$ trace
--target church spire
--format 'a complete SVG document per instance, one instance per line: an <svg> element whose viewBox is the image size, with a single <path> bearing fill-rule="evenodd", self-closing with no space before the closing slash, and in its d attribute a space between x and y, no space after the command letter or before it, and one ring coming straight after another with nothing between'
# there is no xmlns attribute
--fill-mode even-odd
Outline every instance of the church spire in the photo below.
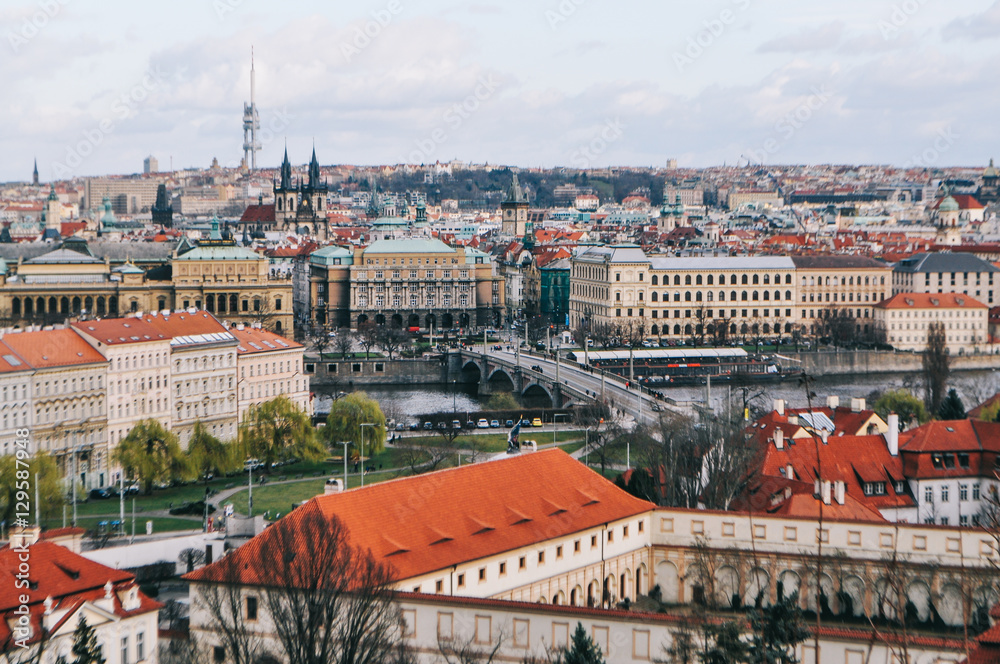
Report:
<svg viewBox="0 0 1000 664"><path fill-rule="evenodd" d="M308 175L308 183L311 188L317 187L320 183L321 174L320 173L320 167L316 155L315 146L313 146L311 161L310 160Z"/></svg>
<svg viewBox="0 0 1000 664"><path fill-rule="evenodd" d="M513 173L512 181L507 198L507 203L526 203L528 202L523 190L520 185L518 177L516 172Z"/></svg>
<svg viewBox="0 0 1000 664"><path fill-rule="evenodd" d="M38 186L39 184L39 175L37 165L37 157L34 161L33 180L33 185Z"/></svg>
<svg viewBox="0 0 1000 664"><path fill-rule="evenodd" d="M291 189L292 185L291 180L291 165L288 157L287 148L287 144L284 153L284 158L280 170L280 188L283 190Z"/></svg>

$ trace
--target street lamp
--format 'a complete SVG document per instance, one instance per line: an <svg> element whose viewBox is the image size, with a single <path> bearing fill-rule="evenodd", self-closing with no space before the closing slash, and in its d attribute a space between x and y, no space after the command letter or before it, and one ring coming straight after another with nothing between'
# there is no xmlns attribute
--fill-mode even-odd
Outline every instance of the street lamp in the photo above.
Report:
<svg viewBox="0 0 1000 664"><path fill-rule="evenodd" d="M347 441L339 443L344 446L344 488L345 492L347 490L348 472L347 447L352 444L350 441Z"/></svg>
<svg viewBox="0 0 1000 664"><path fill-rule="evenodd" d="M363 487L364 485L364 477L365 471L364 462L365 464L364 455L364 427L372 427L377 426L373 423L360 423L361 431L361 456L360 460L362 465L361 472L361 481L360 486Z"/></svg>

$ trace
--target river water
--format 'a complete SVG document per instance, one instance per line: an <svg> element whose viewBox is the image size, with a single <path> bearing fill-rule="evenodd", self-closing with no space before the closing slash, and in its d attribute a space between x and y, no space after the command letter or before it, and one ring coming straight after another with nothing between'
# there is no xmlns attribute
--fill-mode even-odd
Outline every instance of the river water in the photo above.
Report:
<svg viewBox="0 0 1000 664"><path fill-rule="evenodd" d="M441 385L429 384L416 388L411 385L387 385L371 386L364 391L379 402L387 417L406 422L414 421L422 414L455 412L456 418L463 422L468 421L468 413L480 410L486 399L477 397L475 385ZM815 377L809 385L813 406L825 405L827 396L839 396L841 405L849 406L851 397L868 398L872 392L906 387L919 397L923 398L923 383L921 374L871 374L873 375ZM957 390L967 410L1000 390L1000 372L991 370L954 372L948 383ZM808 403L806 388L799 381L792 379L777 383L762 383L754 392L764 391L759 398L760 405L770 407L772 399L784 399L790 407L807 407ZM703 402L706 396L705 386L677 386L662 389L666 395L680 402L691 401ZM315 409L317 413L328 412L331 399L336 393L336 389L317 387ZM712 407L719 408L731 392L727 383L714 383L711 390ZM736 397L738 388L733 387L732 394Z"/></svg>

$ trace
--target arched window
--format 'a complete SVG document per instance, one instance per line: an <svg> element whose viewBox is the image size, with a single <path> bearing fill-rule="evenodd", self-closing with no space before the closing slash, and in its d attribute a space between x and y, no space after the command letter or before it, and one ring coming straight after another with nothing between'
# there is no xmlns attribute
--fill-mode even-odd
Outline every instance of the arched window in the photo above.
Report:
<svg viewBox="0 0 1000 664"><path fill-rule="evenodd" d="M708 276L707 274L707 285L714 285L714 279L713 275L709 274Z"/></svg>
<svg viewBox="0 0 1000 664"><path fill-rule="evenodd" d="M681 330L680 326L679 324L675 324L673 330L673 334L675 335L679 335Z"/></svg>
<svg viewBox="0 0 1000 664"><path fill-rule="evenodd" d="M697 302L701 302L702 300L702 292L697 290L695 299Z"/></svg>
<svg viewBox="0 0 1000 664"><path fill-rule="evenodd" d="M640 302L644 301L644 292L642 291L641 290L638 294L638 299Z"/></svg>
<svg viewBox="0 0 1000 664"><path fill-rule="evenodd" d="M774 291L774 299L775 301L779 301L781 300L781 296L780 291L776 291L778 290Z"/></svg>
<svg viewBox="0 0 1000 664"><path fill-rule="evenodd" d="M726 292L719 290L718 301L722 302L726 300L725 293Z"/></svg>
<svg viewBox="0 0 1000 664"><path fill-rule="evenodd" d="M654 291L651 294L651 301L653 302L657 302L658 300L658 293Z"/></svg>
<svg viewBox="0 0 1000 664"><path fill-rule="evenodd" d="M692 284L691 275L685 275L685 285L690 285Z"/></svg>
<svg viewBox="0 0 1000 664"><path fill-rule="evenodd" d="M749 295L747 291L742 291L741 297L742 301L748 301L749 297Z"/></svg>
<svg viewBox="0 0 1000 664"><path fill-rule="evenodd" d="M792 282L792 275L790 274L786 274L785 283L787 284L791 284Z"/></svg>
<svg viewBox="0 0 1000 664"><path fill-rule="evenodd" d="M680 285L681 281L680 280L680 275L675 275L674 278L674 285Z"/></svg>
<svg viewBox="0 0 1000 664"><path fill-rule="evenodd" d="M743 273L741 283L746 286L749 282L748 275Z"/></svg>
<svg viewBox="0 0 1000 664"><path fill-rule="evenodd" d="M702 275L698 274L700 275L696 275L696 285L702 285L703 281L702 279Z"/></svg>
<svg viewBox="0 0 1000 664"><path fill-rule="evenodd" d="M737 275L733 274L730 278L730 285L736 285L737 283Z"/></svg>
<svg viewBox="0 0 1000 664"><path fill-rule="evenodd" d="M786 291L785 298L787 301L791 301L792 297L791 291Z"/></svg>
<svg viewBox="0 0 1000 664"><path fill-rule="evenodd" d="M759 284L759 275L755 274L753 276L753 284L755 285Z"/></svg>
<svg viewBox="0 0 1000 664"><path fill-rule="evenodd" d="M765 274L763 278L763 282L765 285L769 285L770 281L770 279L769 275Z"/></svg>
<svg viewBox="0 0 1000 664"><path fill-rule="evenodd" d="M686 302L690 302L691 300L691 292L687 291L689 292L685 292L684 297L685 295L685 300Z"/></svg>
<svg viewBox="0 0 1000 664"><path fill-rule="evenodd" d="M708 302L712 302L713 300L713 295L714 295L712 291L707 291L706 296L706 298Z"/></svg>
<svg viewBox="0 0 1000 664"><path fill-rule="evenodd" d="M735 291L731 291L730 298L731 301L736 301L737 299L737 292Z"/></svg>
<svg viewBox="0 0 1000 664"><path fill-rule="evenodd" d="M675 292L674 295L674 301L676 302L680 302L681 300L681 296L679 292Z"/></svg>
<svg viewBox="0 0 1000 664"><path fill-rule="evenodd" d="M654 274L651 278L651 285L656 286L658 285L658 276Z"/></svg>
<svg viewBox="0 0 1000 664"><path fill-rule="evenodd" d="M770 295L769 291L764 290L766 291L763 291L763 297L764 301L769 301L770 299Z"/></svg>

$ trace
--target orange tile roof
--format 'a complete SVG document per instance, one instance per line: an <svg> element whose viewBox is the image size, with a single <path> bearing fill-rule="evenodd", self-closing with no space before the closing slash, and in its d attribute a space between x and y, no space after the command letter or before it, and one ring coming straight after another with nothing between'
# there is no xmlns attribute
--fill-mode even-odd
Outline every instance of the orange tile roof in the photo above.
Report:
<svg viewBox="0 0 1000 664"><path fill-rule="evenodd" d="M150 314L144 315L141 320L154 328L169 338L184 336L215 334L227 334L227 329L212 314L204 311L197 311L193 314L183 311L165 315L159 314L154 316Z"/></svg>
<svg viewBox="0 0 1000 664"><path fill-rule="evenodd" d="M750 511L761 514L785 516L795 518L818 519L820 514L820 499L814 495L815 488L814 484L780 477L763 476L730 506L733 511ZM823 519L846 521L886 522L886 520L879 512L850 495L845 495L844 504L840 504L834 499L828 504L822 504Z"/></svg>
<svg viewBox="0 0 1000 664"><path fill-rule="evenodd" d="M237 350L238 355L273 351L286 350L292 348L302 348L301 344L264 329L257 329L249 327L245 327L241 330L234 326L228 330L237 340L239 344Z"/></svg>
<svg viewBox="0 0 1000 664"><path fill-rule="evenodd" d="M875 305L876 308L887 309L949 309L953 308L976 309L989 309L986 305L967 295L951 293L899 293Z"/></svg>
<svg viewBox="0 0 1000 664"><path fill-rule="evenodd" d="M72 325L80 333L93 338L101 343L109 345L119 345L131 343L141 343L166 340L168 337L154 327L140 319L134 318L115 318L100 320L79 322Z"/></svg>
<svg viewBox="0 0 1000 664"><path fill-rule="evenodd" d="M376 558L392 566L395 580L411 578L584 530L654 510L654 505L629 495L561 450L551 449L381 483L336 494L316 497L284 518L296 520L300 510L313 508L337 517L345 524L353 545L369 549ZM255 571L261 541L270 531L266 531L218 562L184 577L193 581L219 579L225 571L220 565L234 565L243 574L242 582L252 584L260 580Z"/></svg>
<svg viewBox="0 0 1000 664"><path fill-rule="evenodd" d="M71 329L57 329L7 334L2 337L2 343L15 352L17 356L33 368L38 369L60 366L71 366L107 362L105 357Z"/></svg>

